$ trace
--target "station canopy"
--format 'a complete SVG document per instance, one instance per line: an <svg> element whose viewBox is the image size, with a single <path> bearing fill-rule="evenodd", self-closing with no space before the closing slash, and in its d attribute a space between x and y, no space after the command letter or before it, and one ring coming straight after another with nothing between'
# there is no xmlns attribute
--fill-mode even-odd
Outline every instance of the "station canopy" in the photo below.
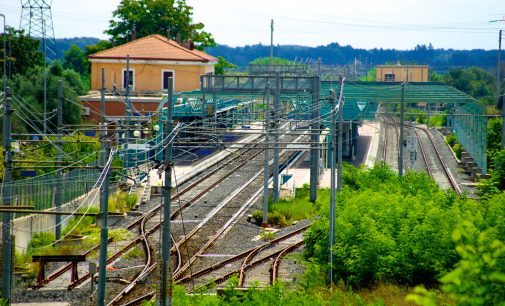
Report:
<svg viewBox="0 0 505 306"><path fill-rule="evenodd" d="M443 116L446 120L447 124L454 132L466 151L474 158L479 168L484 174L487 164L487 116L485 107L474 98L453 87L441 82L413 82L409 83L393 82L355 82L346 80L343 87L344 109L344 121L358 121L374 119L380 106L397 112L402 101L402 86L404 106L416 104L426 113ZM209 104L215 112L219 112L244 103L265 99L265 92L260 90L264 85L265 80L270 79L271 87L274 83L274 77L243 77L236 77L224 78L224 82L209 81L205 84L210 84L208 90L174 94L174 101L180 99L174 110L174 116L199 116L204 117L209 115ZM298 120L310 120L313 115L311 111L314 106L314 92L319 92L320 100L320 114L322 127L329 127L330 107L328 101L330 89L335 89L337 100L339 96L340 85L339 81L321 81L318 88L299 81L307 79L292 77L282 77L281 86L291 90L280 91L280 100L291 105L286 112L287 118ZM274 89L271 90L271 101L273 102Z"/></svg>

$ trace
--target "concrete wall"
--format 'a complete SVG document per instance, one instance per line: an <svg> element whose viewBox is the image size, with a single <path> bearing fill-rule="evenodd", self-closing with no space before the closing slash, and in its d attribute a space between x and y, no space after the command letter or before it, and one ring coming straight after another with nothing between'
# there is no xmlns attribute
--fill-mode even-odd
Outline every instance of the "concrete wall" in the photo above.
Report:
<svg viewBox="0 0 505 306"><path fill-rule="evenodd" d="M34 214L18 218L12 221L12 230L15 237L15 246L16 252L26 252L28 246L33 234L40 232L55 232L55 215L50 215ZM79 198L62 206L62 211L69 211L74 210L76 206L87 196L85 194ZM63 229L73 217L69 218L68 216L63 215L61 219L66 221L62 222L61 229ZM99 198L98 195L90 205L98 207L99 203ZM94 195L91 194L87 203L93 199ZM1 231L0 233L0 239L1 237Z"/></svg>
<svg viewBox="0 0 505 306"><path fill-rule="evenodd" d="M162 71L173 71L174 75L174 91L178 92L195 90L200 88L200 75L214 72L214 64L206 64L202 63L190 64L141 64L131 63L129 66L134 75L134 86L133 90L138 91L151 91L158 92L162 90ZM120 62L111 63L97 62L91 62L91 90L100 90L101 86L101 67L105 68L105 86L107 90L112 90L115 83L118 90L123 90L123 71L126 70L126 63Z"/></svg>
<svg viewBox="0 0 505 306"><path fill-rule="evenodd" d="M429 78L429 67L426 65L414 65L410 66L404 65L378 65L376 68L376 80L381 82L386 81L385 74L395 74L395 82L402 82L406 81L413 82L428 82ZM408 80L407 77L407 70L408 72Z"/></svg>

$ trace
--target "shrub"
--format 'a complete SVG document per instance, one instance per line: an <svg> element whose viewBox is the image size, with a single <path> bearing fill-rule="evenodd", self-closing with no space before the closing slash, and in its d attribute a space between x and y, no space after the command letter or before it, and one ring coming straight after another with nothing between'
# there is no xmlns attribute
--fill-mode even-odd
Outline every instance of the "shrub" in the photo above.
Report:
<svg viewBox="0 0 505 306"><path fill-rule="evenodd" d="M456 268L441 279L445 291L448 292L450 297L460 305L504 305L505 297L505 245L502 241L495 239L496 233L491 229L480 232L470 223L466 222L453 232L453 240L464 243L457 247L457 252L461 256L461 260L457 263Z"/></svg>
<svg viewBox="0 0 505 306"><path fill-rule="evenodd" d="M429 175L409 172L403 177L399 177L381 163L369 170L361 169L356 173L357 177L352 187L344 185L342 191L337 194L337 207L335 224L334 267L336 282L340 279L353 287L366 287L381 282L392 282L405 285L428 284L437 284L440 277L450 270L459 258L454 248L455 244L451 238L452 229L466 219L481 224L483 218L478 205L470 200L458 197L452 192L441 191ZM327 203L320 203L321 218L315 221L305 236L306 248L305 257L322 265L326 264L328 256L329 208Z"/></svg>
<svg viewBox="0 0 505 306"><path fill-rule="evenodd" d="M453 147L456 142L456 136L453 134L449 134L448 136L447 134L445 141L446 139L446 143L450 146Z"/></svg>

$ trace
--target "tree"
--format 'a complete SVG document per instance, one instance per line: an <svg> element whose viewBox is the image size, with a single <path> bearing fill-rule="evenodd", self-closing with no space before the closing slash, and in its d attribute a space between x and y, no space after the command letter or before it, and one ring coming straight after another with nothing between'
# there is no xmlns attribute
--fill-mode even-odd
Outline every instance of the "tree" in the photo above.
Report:
<svg viewBox="0 0 505 306"><path fill-rule="evenodd" d="M108 49L112 47L112 43L110 41L106 40L100 40L97 44L93 45L89 45L85 47L86 49L85 53L86 59L89 55Z"/></svg>
<svg viewBox="0 0 505 306"><path fill-rule="evenodd" d="M43 63L43 54L38 50L39 48L40 42L25 35L23 30L17 30L11 27L7 27L6 31L7 35L7 54L6 54L8 68L11 73L11 76L17 74L22 74L34 67ZM3 48L3 44L1 44L0 61L1 65L3 65L4 52ZM3 38L4 32L0 36L0 41L3 42ZM3 70L1 70L0 75L3 75Z"/></svg>
<svg viewBox="0 0 505 306"><path fill-rule="evenodd" d="M274 64L272 65L289 65L296 64L296 63L290 60L282 58L277 57L273 57L272 63ZM262 58L257 58L250 62L250 64L259 65L269 65L270 63L270 58L268 57L260 57Z"/></svg>
<svg viewBox="0 0 505 306"><path fill-rule="evenodd" d="M144 37L153 34L159 34L175 40L179 37L184 41L192 40L195 44L197 48L202 50L206 47L217 45L210 33L203 31L204 23L193 23L192 14L192 7L188 6L185 0L122 0L116 11L113 12L113 18L110 22L109 29L104 32L111 36L112 41L116 44L122 44L130 40L133 33L136 38Z"/></svg>
<svg viewBox="0 0 505 306"><path fill-rule="evenodd" d="M75 45L71 45L71 47L64 53L63 60L63 67L68 69L72 69L77 72L81 74L89 74L89 66L88 68L89 63L86 57L85 52Z"/></svg>
<svg viewBox="0 0 505 306"><path fill-rule="evenodd" d="M237 68L237 65L234 64L229 62L221 56L218 56L218 61L216 65L215 66L215 74L218 75L222 75L224 74L226 69L232 69Z"/></svg>
<svg viewBox="0 0 505 306"><path fill-rule="evenodd" d="M30 131L36 131L35 128L42 129L43 97L44 90L43 85L43 68L39 66L29 71L24 75L18 74L12 78L11 85L15 100L14 107L15 113L15 117L22 117L24 122L31 123L25 127ZM52 112L56 108L58 92L58 80L62 80L63 84L63 122L66 124L76 124L80 122L81 118L81 108L79 104L78 96L86 93L79 74L73 70L69 69L64 69L59 61L55 61L48 67L47 82L48 112ZM56 125L56 116L51 116L50 122L48 125L49 129L54 129ZM14 127L15 130L20 127Z"/></svg>
<svg viewBox="0 0 505 306"><path fill-rule="evenodd" d="M484 103L490 105L494 103L495 77L481 67L471 67L469 68L451 68L445 79L448 84L470 95Z"/></svg>

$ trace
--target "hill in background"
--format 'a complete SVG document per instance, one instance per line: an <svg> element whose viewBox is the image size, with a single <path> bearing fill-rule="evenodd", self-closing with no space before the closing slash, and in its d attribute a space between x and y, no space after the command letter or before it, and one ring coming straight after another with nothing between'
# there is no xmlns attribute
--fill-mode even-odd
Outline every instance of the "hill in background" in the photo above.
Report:
<svg viewBox="0 0 505 306"><path fill-rule="evenodd" d="M344 65L358 61L370 67L380 64L400 62L410 64L428 64L432 70L441 73L446 73L450 67L464 67L477 66L489 70L495 70L497 58L497 51L478 49L470 50L436 49L431 45L419 45L411 50L383 49L361 49L350 46L342 46L337 43L333 43L323 46L311 47L295 45L280 45L274 46L274 56L299 62L314 61L320 58L325 65ZM221 56L240 67L244 68L253 60L259 57L269 57L269 45L256 44L239 47L232 47L225 45L219 45L205 50L213 56ZM56 39L57 57L61 58L66 50L74 43L82 49L87 45L97 44L99 38L83 37L72 38Z"/></svg>

